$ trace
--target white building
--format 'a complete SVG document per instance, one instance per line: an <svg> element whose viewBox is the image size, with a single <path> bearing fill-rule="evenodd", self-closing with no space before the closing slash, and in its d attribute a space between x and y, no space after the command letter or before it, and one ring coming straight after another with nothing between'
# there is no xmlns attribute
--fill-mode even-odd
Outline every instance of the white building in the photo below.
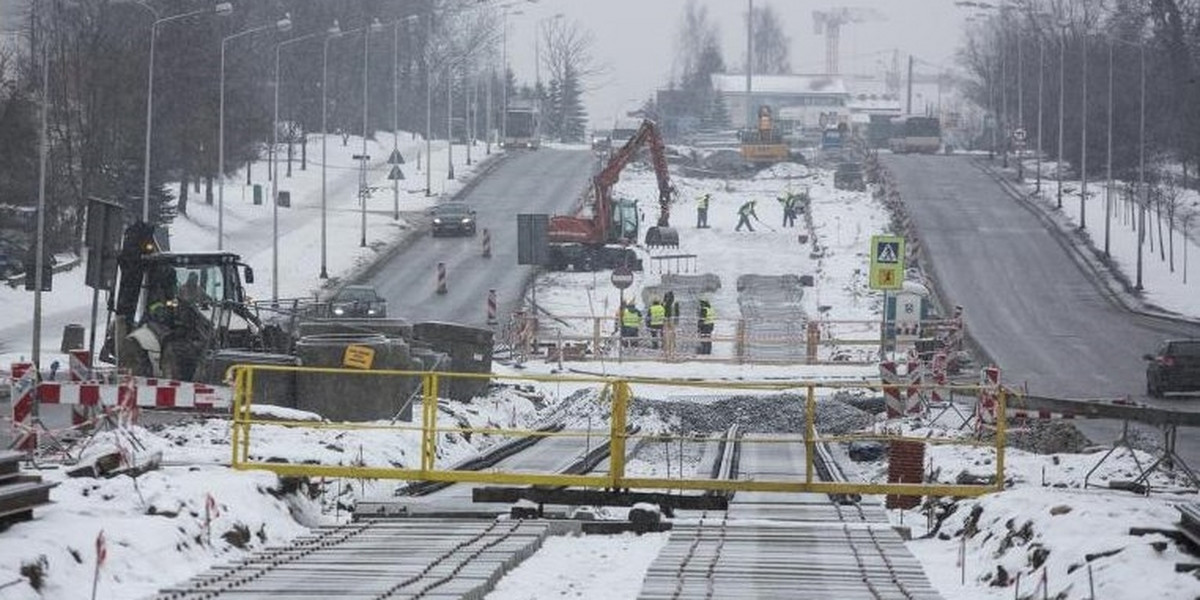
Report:
<svg viewBox="0 0 1200 600"><path fill-rule="evenodd" d="M746 79L744 74L712 74L711 80L714 91L721 94L732 123L737 126L751 128L756 126L758 106L768 105L776 118L779 128L786 132L801 129L819 129L824 124L834 124L845 121L849 115L848 104L851 98L841 77L824 75L754 75L751 79L751 89L748 97L746 91Z"/></svg>

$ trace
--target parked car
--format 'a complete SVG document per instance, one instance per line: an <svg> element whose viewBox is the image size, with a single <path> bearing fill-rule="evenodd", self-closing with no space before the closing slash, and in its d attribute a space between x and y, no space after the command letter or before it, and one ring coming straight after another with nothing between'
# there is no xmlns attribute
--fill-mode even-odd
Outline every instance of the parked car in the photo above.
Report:
<svg viewBox="0 0 1200 600"><path fill-rule="evenodd" d="M866 188L861 164L856 162L843 162L838 165L835 171L834 178L834 182L835 188L839 189L859 191L865 191Z"/></svg>
<svg viewBox="0 0 1200 600"><path fill-rule="evenodd" d="M1165 340L1154 354L1145 354L1143 358L1148 361L1146 373L1147 394L1152 397L1161 397L1167 392L1200 391L1200 339Z"/></svg>
<svg viewBox="0 0 1200 600"><path fill-rule="evenodd" d="M440 235L454 234L475 236L476 232L476 213L474 209L462 202L447 202L436 206L432 211L433 218L432 227L432 234L435 238Z"/></svg>
<svg viewBox="0 0 1200 600"><path fill-rule="evenodd" d="M378 295L374 287L363 285L347 285L337 292L330 298L329 305L330 316L334 318L382 318L387 316L387 301Z"/></svg>

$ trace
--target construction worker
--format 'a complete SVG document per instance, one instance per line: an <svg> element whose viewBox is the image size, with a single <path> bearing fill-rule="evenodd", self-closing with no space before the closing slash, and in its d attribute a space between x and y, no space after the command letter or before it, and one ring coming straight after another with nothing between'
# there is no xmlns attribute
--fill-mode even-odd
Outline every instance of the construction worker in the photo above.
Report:
<svg viewBox="0 0 1200 600"><path fill-rule="evenodd" d="M638 335L642 317L641 311L637 309L633 302L623 304L620 317L622 345L628 347L633 346Z"/></svg>
<svg viewBox="0 0 1200 600"><path fill-rule="evenodd" d="M711 335L714 329L715 321L715 310L707 299L702 299L699 301L698 320L697 324L701 341L700 343L699 354L704 355L708 355L712 353L712 348Z"/></svg>
<svg viewBox="0 0 1200 600"><path fill-rule="evenodd" d="M655 297L648 309L646 319L651 338L651 346L656 349L659 347L659 343L666 320L667 316L666 308L661 302L659 298Z"/></svg>
<svg viewBox="0 0 1200 600"><path fill-rule="evenodd" d="M756 200L749 200L741 205L738 210L739 221L734 231L740 231L744 225L749 231L753 232L754 230L750 221L751 217L758 219L755 210Z"/></svg>
<svg viewBox="0 0 1200 600"><path fill-rule="evenodd" d="M708 214L708 208L711 198L711 193L705 193L697 199L697 228L708 228L707 216Z"/></svg>
<svg viewBox="0 0 1200 600"><path fill-rule="evenodd" d="M777 197L777 201L780 203L783 213L782 227L786 228L794 226L795 216L795 196L789 190L785 195Z"/></svg>

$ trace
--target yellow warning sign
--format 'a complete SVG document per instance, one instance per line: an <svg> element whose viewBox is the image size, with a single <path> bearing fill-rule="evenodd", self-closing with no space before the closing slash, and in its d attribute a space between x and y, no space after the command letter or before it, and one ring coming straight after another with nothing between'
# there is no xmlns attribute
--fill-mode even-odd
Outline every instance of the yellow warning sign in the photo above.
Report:
<svg viewBox="0 0 1200 600"><path fill-rule="evenodd" d="M904 276L905 239L900 236L886 236L879 235L871 237L870 248L870 267L869 284L872 289L885 290L892 290L901 289Z"/></svg>
<svg viewBox="0 0 1200 600"><path fill-rule="evenodd" d="M350 345L346 347L343 358L343 367L367 370L372 368L375 351L371 347L359 345Z"/></svg>

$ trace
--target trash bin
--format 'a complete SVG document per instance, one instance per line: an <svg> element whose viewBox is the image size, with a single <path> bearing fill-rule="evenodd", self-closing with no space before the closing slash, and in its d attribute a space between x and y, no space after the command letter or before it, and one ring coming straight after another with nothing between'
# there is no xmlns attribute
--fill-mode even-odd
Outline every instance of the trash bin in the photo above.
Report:
<svg viewBox="0 0 1200 600"><path fill-rule="evenodd" d="M263 201L262 194L263 196L263 192L261 184L253 184L253 205L262 205Z"/></svg>
<svg viewBox="0 0 1200 600"><path fill-rule="evenodd" d="M286 191L278 191L277 198L277 204L278 206L287 208L290 207L290 192Z"/></svg>
<svg viewBox="0 0 1200 600"><path fill-rule="evenodd" d="M60 351L66 353L72 350L84 348L84 339L85 329L83 325L77 324L66 324L63 329Z"/></svg>

